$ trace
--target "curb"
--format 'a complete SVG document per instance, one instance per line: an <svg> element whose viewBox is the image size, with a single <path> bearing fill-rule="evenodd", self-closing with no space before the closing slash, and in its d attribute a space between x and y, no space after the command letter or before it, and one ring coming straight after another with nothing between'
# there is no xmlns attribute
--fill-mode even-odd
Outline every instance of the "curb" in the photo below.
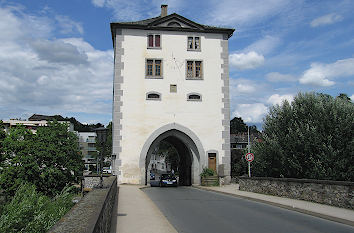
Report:
<svg viewBox="0 0 354 233"><path fill-rule="evenodd" d="M311 211L295 207L293 207L265 200L255 198L251 197L243 196L236 194L205 188L206 187L192 185L192 187L198 189L206 191L218 193L235 197L244 199L263 203L271 205L290 210L310 215L332 221L348 225L354 227L354 222L349 220L344 219L331 216Z"/></svg>

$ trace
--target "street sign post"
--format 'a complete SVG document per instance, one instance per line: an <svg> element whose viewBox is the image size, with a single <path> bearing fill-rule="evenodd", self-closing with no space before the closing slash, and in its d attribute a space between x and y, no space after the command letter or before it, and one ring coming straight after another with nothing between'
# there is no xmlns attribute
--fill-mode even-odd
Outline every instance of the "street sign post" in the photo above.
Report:
<svg viewBox="0 0 354 233"><path fill-rule="evenodd" d="M248 153L245 155L245 159L249 162L252 162L254 159L254 154L252 153Z"/></svg>
<svg viewBox="0 0 354 233"><path fill-rule="evenodd" d="M250 164L254 159L254 154L252 153L247 153L245 156L246 161L248 161L248 174L250 178L251 176L251 171Z"/></svg>

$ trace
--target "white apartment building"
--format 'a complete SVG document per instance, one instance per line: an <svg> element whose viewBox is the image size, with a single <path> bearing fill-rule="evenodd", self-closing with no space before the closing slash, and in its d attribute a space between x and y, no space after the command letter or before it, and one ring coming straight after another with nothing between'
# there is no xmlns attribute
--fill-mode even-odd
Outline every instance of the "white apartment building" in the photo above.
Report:
<svg viewBox="0 0 354 233"><path fill-rule="evenodd" d="M167 5L161 5L161 16L135 22L123 22L111 23L111 28L114 50L115 61L114 65L113 116L113 153L116 157L114 172L118 177L118 183L146 184L150 161L154 147L162 141L166 141L175 147L180 157L180 168L179 173L180 185L200 184L200 174L205 166L216 170L220 176L225 177L225 182L230 181L230 125L228 50L228 40L232 35L235 29L221 28L198 24L178 14L167 14Z"/></svg>

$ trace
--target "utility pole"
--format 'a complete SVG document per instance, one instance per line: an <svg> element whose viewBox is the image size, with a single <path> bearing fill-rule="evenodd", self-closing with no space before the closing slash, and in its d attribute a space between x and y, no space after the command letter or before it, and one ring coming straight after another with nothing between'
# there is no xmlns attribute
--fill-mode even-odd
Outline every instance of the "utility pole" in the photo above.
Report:
<svg viewBox="0 0 354 233"><path fill-rule="evenodd" d="M248 149L248 153L250 153L250 138L249 125L248 127L248 146L247 144ZM248 161L248 176L251 177L251 173L250 164L252 162Z"/></svg>

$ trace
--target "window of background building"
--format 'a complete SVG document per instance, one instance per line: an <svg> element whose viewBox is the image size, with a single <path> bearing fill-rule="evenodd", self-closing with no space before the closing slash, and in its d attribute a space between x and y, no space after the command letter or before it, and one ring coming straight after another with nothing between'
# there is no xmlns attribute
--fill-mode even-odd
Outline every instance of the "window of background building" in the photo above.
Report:
<svg viewBox="0 0 354 233"><path fill-rule="evenodd" d="M146 77L153 78L162 78L162 60L160 59L147 59L146 62Z"/></svg>
<svg viewBox="0 0 354 233"><path fill-rule="evenodd" d="M161 48L161 36L157 34L149 34L148 37L148 48Z"/></svg>
<svg viewBox="0 0 354 233"><path fill-rule="evenodd" d="M161 95L159 93L155 92L150 92L146 94L146 100L161 100Z"/></svg>
<svg viewBox="0 0 354 233"><path fill-rule="evenodd" d="M201 101L202 99L201 95L196 93L191 93L187 95L187 100L190 101Z"/></svg>
<svg viewBox="0 0 354 233"><path fill-rule="evenodd" d="M196 37L190 36L188 37L187 50L199 50L201 49L200 42L200 37Z"/></svg>
<svg viewBox="0 0 354 233"><path fill-rule="evenodd" d="M202 79L202 61L187 61L186 68L186 74L187 78L191 79L195 78L196 79Z"/></svg>

